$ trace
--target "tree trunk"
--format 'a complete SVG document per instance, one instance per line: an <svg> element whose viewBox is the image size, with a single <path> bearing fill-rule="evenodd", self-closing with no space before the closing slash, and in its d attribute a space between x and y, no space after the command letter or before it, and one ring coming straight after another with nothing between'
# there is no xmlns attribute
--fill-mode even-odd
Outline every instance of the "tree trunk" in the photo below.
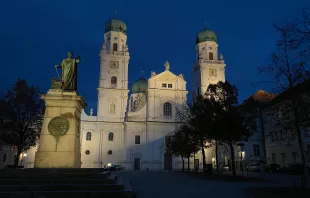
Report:
<svg viewBox="0 0 310 198"><path fill-rule="evenodd" d="M182 162L182 172L184 172L184 160L183 156L181 156Z"/></svg>
<svg viewBox="0 0 310 198"><path fill-rule="evenodd" d="M204 146L204 142L202 139L200 142L201 146L200 144L202 152L203 167L203 172L204 172L208 171L206 170L207 164L206 166L205 152L204 148L205 144Z"/></svg>
<svg viewBox="0 0 310 198"><path fill-rule="evenodd" d="M219 172L219 166L218 153L218 143L219 142L215 141L215 148L216 162L216 171Z"/></svg>
<svg viewBox="0 0 310 198"><path fill-rule="evenodd" d="M258 110L259 114L260 124L261 134L263 147L264 153L264 165L267 165L267 154L265 140L265 136L264 121L263 117L260 106Z"/></svg>
<svg viewBox="0 0 310 198"><path fill-rule="evenodd" d="M190 172L190 154L188 157L188 172Z"/></svg>
<svg viewBox="0 0 310 198"><path fill-rule="evenodd" d="M17 151L17 155L15 159L14 160L14 165L17 166L18 166L20 156L22 152L20 148L18 148Z"/></svg>
<svg viewBox="0 0 310 198"><path fill-rule="evenodd" d="M229 142L230 149L231 153L231 159L232 165L231 163L232 169L232 171L234 178L236 175L235 159L234 150L232 142Z"/></svg>
<svg viewBox="0 0 310 198"><path fill-rule="evenodd" d="M300 130L299 125L297 125L298 137L298 141L301 154L303 167L304 171L304 180L303 187L306 188L307 188L308 182L308 173L306 160L305 156L304 147L303 149L302 133Z"/></svg>

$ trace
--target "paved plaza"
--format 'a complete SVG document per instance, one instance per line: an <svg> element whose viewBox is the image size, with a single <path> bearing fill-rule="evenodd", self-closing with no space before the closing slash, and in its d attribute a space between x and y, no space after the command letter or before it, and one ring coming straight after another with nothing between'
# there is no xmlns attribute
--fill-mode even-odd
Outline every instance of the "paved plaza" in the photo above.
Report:
<svg viewBox="0 0 310 198"><path fill-rule="evenodd" d="M244 189L248 187L258 186L264 184L237 182L214 181L208 180L198 179L186 174L175 172L169 172L161 171L157 172L131 171L125 171L117 173L120 174L131 182L133 189L136 193L138 198L169 198L174 197L183 198L208 197L232 197L230 198L236 197L241 198L245 197L247 198L250 196L244 193Z"/></svg>

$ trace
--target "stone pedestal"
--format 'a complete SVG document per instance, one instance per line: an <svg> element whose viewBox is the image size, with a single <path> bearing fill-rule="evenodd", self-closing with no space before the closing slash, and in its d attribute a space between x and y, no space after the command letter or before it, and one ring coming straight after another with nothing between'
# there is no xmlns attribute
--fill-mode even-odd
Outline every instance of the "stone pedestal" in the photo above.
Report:
<svg viewBox="0 0 310 198"><path fill-rule="evenodd" d="M41 131L38 149L35 156L34 168L81 168L80 137L80 124L81 112L86 106L86 104L81 96L80 96L75 92L66 92L66 91L50 89L47 94L41 96L44 101L46 106L43 123Z"/></svg>

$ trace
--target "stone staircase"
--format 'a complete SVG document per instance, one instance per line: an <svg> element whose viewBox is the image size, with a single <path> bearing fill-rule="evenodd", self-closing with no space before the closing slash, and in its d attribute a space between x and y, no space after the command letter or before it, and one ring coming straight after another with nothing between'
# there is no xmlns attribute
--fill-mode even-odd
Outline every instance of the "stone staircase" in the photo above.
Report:
<svg viewBox="0 0 310 198"><path fill-rule="evenodd" d="M135 197L135 193L133 191L129 182L121 177L110 172L105 172L101 169L2 169L0 172L0 198L15 198L19 197L28 198L66 198L70 197L81 198L95 198L99 197L112 198Z"/></svg>

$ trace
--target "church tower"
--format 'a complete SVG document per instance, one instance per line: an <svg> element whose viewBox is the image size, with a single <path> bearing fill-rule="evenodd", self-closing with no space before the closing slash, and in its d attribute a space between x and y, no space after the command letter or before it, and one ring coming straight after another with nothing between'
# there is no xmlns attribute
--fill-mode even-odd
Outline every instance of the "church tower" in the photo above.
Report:
<svg viewBox="0 0 310 198"><path fill-rule="evenodd" d="M210 84L215 84L220 81L225 82L225 66L222 54L219 55L217 41L217 37L214 31L205 28L197 34L196 43L196 53L197 61L193 65L193 100L199 95L205 94L207 89Z"/></svg>
<svg viewBox="0 0 310 198"><path fill-rule="evenodd" d="M105 24L105 28L104 41L100 54L100 76L98 92L98 106L97 113L98 119L105 121L116 122L123 122L125 117L127 101L129 91L128 88L128 66L130 57L129 55L127 43L127 28L126 24L122 21L118 19L111 19Z"/></svg>

